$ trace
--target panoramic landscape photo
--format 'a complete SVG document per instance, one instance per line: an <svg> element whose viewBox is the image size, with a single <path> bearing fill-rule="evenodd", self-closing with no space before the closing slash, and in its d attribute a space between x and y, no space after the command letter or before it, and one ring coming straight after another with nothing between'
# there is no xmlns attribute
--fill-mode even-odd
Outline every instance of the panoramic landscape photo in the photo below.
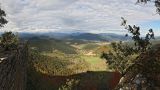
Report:
<svg viewBox="0 0 160 90"><path fill-rule="evenodd" d="M0 90L160 90L160 0L0 0Z"/></svg>

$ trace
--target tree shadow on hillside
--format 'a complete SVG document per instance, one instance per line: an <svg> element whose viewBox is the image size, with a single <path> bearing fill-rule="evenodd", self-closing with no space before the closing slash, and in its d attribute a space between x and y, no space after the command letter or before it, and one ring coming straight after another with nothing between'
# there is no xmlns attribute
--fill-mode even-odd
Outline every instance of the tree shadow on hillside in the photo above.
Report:
<svg viewBox="0 0 160 90"><path fill-rule="evenodd" d="M27 90L57 90L63 85L65 85L67 80L79 80L79 83L74 87L77 87L71 90L110 90L114 88L117 84L121 76L119 73L115 72L99 71L90 71L82 73L72 75L68 76L51 76L44 74L43 74L39 72L33 72L33 71L28 74Z"/></svg>

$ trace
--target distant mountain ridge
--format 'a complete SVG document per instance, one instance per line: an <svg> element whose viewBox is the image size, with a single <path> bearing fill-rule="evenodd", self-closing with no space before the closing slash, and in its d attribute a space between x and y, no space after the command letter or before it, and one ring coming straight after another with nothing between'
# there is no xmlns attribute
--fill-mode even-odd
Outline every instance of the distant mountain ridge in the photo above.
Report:
<svg viewBox="0 0 160 90"><path fill-rule="evenodd" d="M23 38L30 38L35 36L44 37L48 37L57 39L62 40L77 40L92 41L124 41L132 39L129 37L125 37L125 35L120 35L112 33L101 33L97 34L91 33L78 33L80 32L74 33L61 33L55 32L57 33L51 32L47 33L20 33L20 37Z"/></svg>
<svg viewBox="0 0 160 90"><path fill-rule="evenodd" d="M75 34L77 35L73 34L66 38L71 39L83 40L94 41L107 41L98 34L84 33L80 34Z"/></svg>
<svg viewBox="0 0 160 90"><path fill-rule="evenodd" d="M69 39L73 39L74 41L74 39L78 40L82 40L95 41L124 41L132 39L129 37L125 37L125 35L121 35L110 33L101 33L97 34L89 33L74 33L69 36L64 38Z"/></svg>

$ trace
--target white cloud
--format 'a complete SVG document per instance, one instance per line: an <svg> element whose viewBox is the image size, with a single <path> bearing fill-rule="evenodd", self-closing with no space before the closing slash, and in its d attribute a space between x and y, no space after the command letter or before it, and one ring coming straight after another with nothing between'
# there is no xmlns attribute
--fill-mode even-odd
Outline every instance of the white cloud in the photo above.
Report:
<svg viewBox="0 0 160 90"><path fill-rule="evenodd" d="M8 16L7 16L10 23L4 28L7 29L11 29L14 31L30 31L34 32L35 31L58 31L62 32L62 31L66 32L72 30L78 30L92 32L112 32L111 30L118 32L117 30L122 31L118 29L123 29L123 27L120 27L120 18L121 16L126 17L130 24L138 24L156 20L160 20L160 16L156 15L152 15L155 13L155 9L153 5L154 4L140 5L135 5L136 0L84 0L0 0L3 9L7 12Z"/></svg>

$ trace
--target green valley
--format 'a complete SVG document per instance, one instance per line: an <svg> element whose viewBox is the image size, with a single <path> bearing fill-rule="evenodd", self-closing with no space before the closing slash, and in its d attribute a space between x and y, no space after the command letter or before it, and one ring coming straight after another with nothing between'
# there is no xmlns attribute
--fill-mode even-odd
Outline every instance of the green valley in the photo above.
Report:
<svg viewBox="0 0 160 90"><path fill-rule="evenodd" d="M99 77L98 73L101 72L107 73L106 71L110 72L109 71L105 60L100 58L101 53L109 49L108 43L104 42L88 42L86 41L82 43L79 41L75 41L69 40L67 41L54 39L52 38L34 37L29 40L30 52L31 53L30 58L30 63L33 63L29 66L33 68L28 68L30 72L29 75L28 79L31 84L28 84L28 89L30 90L34 90L30 87L39 88L45 88L48 90L58 90L56 89L60 88L63 90L62 87L64 87L65 83L72 82L72 85L78 78L80 84L84 83L84 79L87 74L90 74L87 72L95 72L95 75L90 75L90 78L94 79L95 77L97 78ZM63 79L58 85L54 85L50 83L55 83L55 80L53 80L49 83L46 79L47 78L55 78L58 76L62 77L58 79ZM38 79L42 78L46 83L47 81L46 85L41 85L44 83L40 82L37 82ZM80 73L84 73L84 78L80 76L78 76L82 74ZM99 79L94 83L100 83ZM101 77L108 77L104 75L103 73ZM109 83L109 79L108 81L105 81L105 83ZM77 75L73 78L72 75ZM68 80L69 78L69 81L65 81ZM31 79L35 78L34 79L34 80ZM103 47L106 46L108 47Z"/></svg>

